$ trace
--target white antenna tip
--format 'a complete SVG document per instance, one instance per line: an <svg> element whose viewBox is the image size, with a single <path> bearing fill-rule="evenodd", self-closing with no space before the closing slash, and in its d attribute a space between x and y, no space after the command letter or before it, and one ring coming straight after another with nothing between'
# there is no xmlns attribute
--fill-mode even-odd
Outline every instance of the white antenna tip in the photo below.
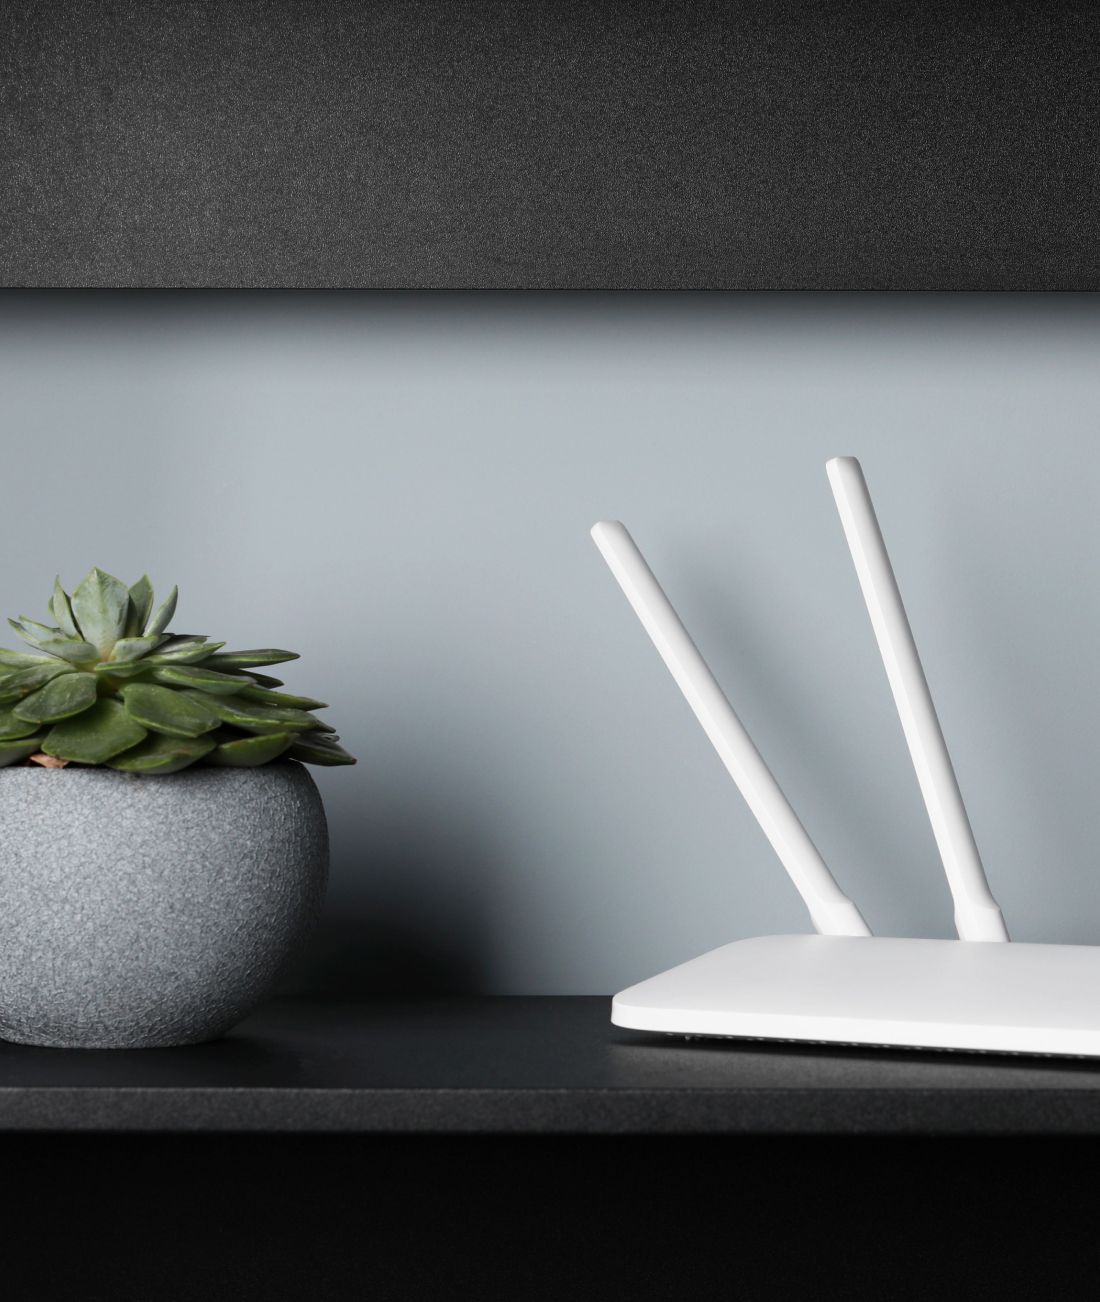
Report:
<svg viewBox="0 0 1100 1302"><path fill-rule="evenodd" d="M831 481L845 469L861 470L860 464L857 458L853 456L839 456L828 459L826 463L826 471Z"/></svg>

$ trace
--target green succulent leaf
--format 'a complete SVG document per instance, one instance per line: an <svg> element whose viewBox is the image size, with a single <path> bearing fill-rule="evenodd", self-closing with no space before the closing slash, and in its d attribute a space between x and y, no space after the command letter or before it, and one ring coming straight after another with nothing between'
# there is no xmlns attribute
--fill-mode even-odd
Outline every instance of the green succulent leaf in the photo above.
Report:
<svg viewBox="0 0 1100 1302"><path fill-rule="evenodd" d="M42 649L52 655L65 660L72 664L86 666L94 662L98 657L97 649L84 641L65 639L59 639L53 642L42 644Z"/></svg>
<svg viewBox="0 0 1100 1302"><path fill-rule="evenodd" d="M29 654L21 651L17 651L4 648L0 648L0 669L33 667L39 665L53 663L53 657Z"/></svg>
<svg viewBox="0 0 1100 1302"><path fill-rule="evenodd" d="M147 634L160 634L167 628L175 612L178 596L178 588L174 586L166 599L151 617L145 630Z"/></svg>
<svg viewBox="0 0 1100 1302"><path fill-rule="evenodd" d="M212 656L209 662L210 668L219 670L238 669L248 669L252 667L272 665L300 658L298 653L276 649L258 649L227 652L223 652Z"/></svg>
<svg viewBox="0 0 1100 1302"><path fill-rule="evenodd" d="M221 642L209 643L205 636L191 635L180 635L169 639L159 648L154 656L150 657L149 663L162 664L190 664L204 660L225 643Z"/></svg>
<svg viewBox="0 0 1100 1302"><path fill-rule="evenodd" d="M236 678L243 688L248 685L257 685L266 688L279 688L284 685L283 680L254 670L250 670L247 674L242 670L227 670L227 672Z"/></svg>
<svg viewBox="0 0 1100 1302"><path fill-rule="evenodd" d="M145 774L165 774L175 772L188 767L201 759L214 749L216 742L212 737L184 737L153 734L136 746L108 761L109 768L125 772Z"/></svg>
<svg viewBox="0 0 1100 1302"><path fill-rule="evenodd" d="M353 765L357 762L355 758L327 734L309 733L297 735L287 753L288 758L311 764L324 766Z"/></svg>
<svg viewBox="0 0 1100 1302"><path fill-rule="evenodd" d="M87 663L94 660L98 654L96 648L83 641L65 636L60 629L54 628L39 624L24 617L19 620L8 620L9 624L26 641L51 657L62 658L74 663Z"/></svg>
<svg viewBox="0 0 1100 1302"><path fill-rule="evenodd" d="M50 610L63 633L72 638L82 640L83 636L76 622L72 611L70 599L63 587L60 580L60 576L56 576L54 589L50 602Z"/></svg>
<svg viewBox="0 0 1100 1302"><path fill-rule="evenodd" d="M15 706L0 707L0 745L27 737L40 730L36 724L17 717L14 712Z"/></svg>
<svg viewBox="0 0 1100 1302"><path fill-rule="evenodd" d="M39 623L24 616L20 616L18 620L9 620L9 625L18 632L24 639L36 644L57 639L64 636L61 628L49 626Z"/></svg>
<svg viewBox="0 0 1100 1302"><path fill-rule="evenodd" d="M0 702L23 699L57 676L70 674L75 672L72 666L65 662L51 659L48 663L38 664L19 670L6 676L0 684Z"/></svg>
<svg viewBox="0 0 1100 1302"><path fill-rule="evenodd" d="M280 708L254 703L239 697L223 697L210 698L210 704L224 723L248 732L267 734L286 732L308 731L317 727L319 722L310 715L297 709Z"/></svg>
<svg viewBox="0 0 1100 1302"><path fill-rule="evenodd" d="M158 666L151 671L150 676L154 681L171 687L196 689L214 695L232 695L238 691L243 683L251 680L218 672L204 667L185 665Z"/></svg>
<svg viewBox="0 0 1100 1302"><path fill-rule="evenodd" d="M125 634L127 638L139 637L143 634L152 609L154 597L154 588L147 573L129 588L129 600Z"/></svg>
<svg viewBox="0 0 1100 1302"><path fill-rule="evenodd" d="M163 643L164 639L162 635L146 635L123 638L116 642L109 658L109 663L115 664L132 662L140 659L156 649Z"/></svg>
<svg viewBox="0 0 1100 1302"><path fill-rule="evenodd" d="M97 682L93 674L82 673L71 673L56 676L13 708L14 715L33 724L53 723L79 714L89 708L97 700Z"/></svg>
<svg viewBox="0 0 1100 1302"><path fill-rule="evenodd" d="M123 681L143 676L148 678L147 665L147 660L143 660L119 663L111 661L102 662L93 666L93 673L101 680L114 680Z"/></svg>
<svg viewBox="0 0 1100 1302"><path fill-rule="evenodd" d="M130 717L144 727L172 737L193 738L214 730L221 721L213 706L214 699L197 692L186 692L146 683L128 683L119 690Z"/></svg>
<svg viewBox="0 0 1100 1302"><path fill-rule="evenodd" d="M293 740L292 733L284 732L223 741L206 756L206 762L223 766L253 767L263 765L277 758L289 748Z"/></svg>
<svg viewBox="0 0 1100 1302"><path fill-rule="evenodd" d="M242 687L239 694L244 700L280 707L286 707L304 710L315 710L328 708L326 703L309 697L274 691L258 686Z"/></svg>
<svg viewBox="0 0 1100 1302"><path fill-rule="evenodd" d="M45 734L39 734L34 736L6 743L0 743L0 767L9 766L19 762L40 751Z"/></svg>
<svg viewBox="0 0 1100 1302"><path fill-rule="evenodd" d="M129 591L121 581L97 568L93 568L74 591L71 602L73 613L85 639L96 647L105 658L114 644L125 633L130 601Z"/></svg>
<svg viewBox="0 0 1100 1302"><path fill-rule="evenodd" d="M48 733L41 748L45 754L70 761L94 765L103 763L144 740L147 734L146 730L131 718L122 702L101 697L95 704L81 714L57 724Z"/></svg>

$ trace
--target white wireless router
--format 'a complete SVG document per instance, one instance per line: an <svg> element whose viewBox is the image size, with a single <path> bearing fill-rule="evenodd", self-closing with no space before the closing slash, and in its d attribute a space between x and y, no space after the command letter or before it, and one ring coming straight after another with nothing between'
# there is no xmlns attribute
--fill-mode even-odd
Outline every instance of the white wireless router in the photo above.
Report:
<svg viewBox="0 0 1100 1302"><path fill-rule="evenodd" d="M622 1027L673 1034L1014 1053L1100 1056L1100 947L1010 942L999 907L991 893L859 462L846 456L827 463L830 482L954 901L958 941L873 937L860 912L836 882L624 526L617 522L594 525L592 537L808 908L817 935L766 936L734 942L624 990L613 998L612 1022Z"/></svg>

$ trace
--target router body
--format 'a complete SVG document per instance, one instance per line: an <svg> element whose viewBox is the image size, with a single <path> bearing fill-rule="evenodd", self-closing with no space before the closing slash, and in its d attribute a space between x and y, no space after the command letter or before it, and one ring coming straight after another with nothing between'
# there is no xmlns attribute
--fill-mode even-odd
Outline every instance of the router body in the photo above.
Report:
<svg viewBox="0 0 1100 1302"><path fill-rule="evenodd" d="M618 993L612 1001L612 1023L626 1028L674 1034L946 1050L1100 1057L1100 947L1054 944L1001 944L931 939L780 935L737 940Z"/></svg>
<svg viewBox="0 0 1100 1302"><path fill-rule="evenodd" d="M593 539L802 898L818 935L765 936L734 942L626 989L612 999L612 1021L621 1027L674 1034L917 1048L1100 1057L1100 947L1012 943L989 886L860 464L847 456L827 463L828 476L954 903L959 941L873 937L863 916L832 875L626 529L616 521L596 524Z"/></svg>

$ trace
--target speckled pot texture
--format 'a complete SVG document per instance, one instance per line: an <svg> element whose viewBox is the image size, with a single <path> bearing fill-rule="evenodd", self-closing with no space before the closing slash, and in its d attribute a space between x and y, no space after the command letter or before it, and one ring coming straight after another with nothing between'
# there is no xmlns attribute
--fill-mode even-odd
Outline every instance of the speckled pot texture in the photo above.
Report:
<svg viewBox="0 0 1100 1302"><path fill-rule="evenodd" d="M307 770L287 761L257 768L194 768L163 776L133 776L104 769L23 767L0 769L0 1038L33 1045L92 1048L169 1046L209 1040L223 1034L269 993L286 960L313 926L327 879L328 839L322 800Z"/></svg>

